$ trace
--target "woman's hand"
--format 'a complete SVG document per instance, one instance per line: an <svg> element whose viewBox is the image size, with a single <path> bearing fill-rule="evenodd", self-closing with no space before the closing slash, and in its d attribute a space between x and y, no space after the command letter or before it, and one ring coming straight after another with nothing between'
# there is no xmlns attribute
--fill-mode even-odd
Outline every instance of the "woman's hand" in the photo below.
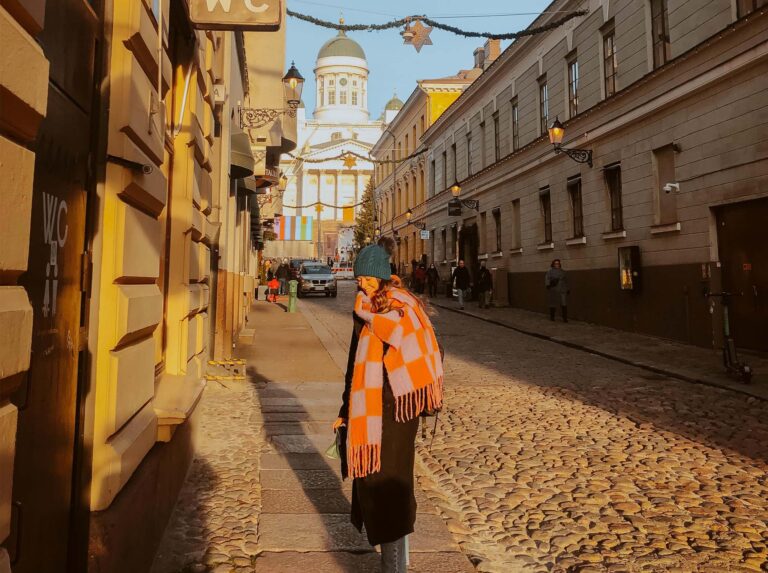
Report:
<svg viewBox="0 0 768 573"><path fill-rule="evenodd" d="M340 427L342 427L346 426L346 419L339 417L334 422L332 428L335 433Z"/></svg>
<svg viewBox="0 0 768 573"><path fill-rule="evenodd" d="M359 317L363 320L370 323L374 317L373 313L369 310L371 302L370 298L363 292L358 292L355 302L354 311L357 315Z"/></svg>

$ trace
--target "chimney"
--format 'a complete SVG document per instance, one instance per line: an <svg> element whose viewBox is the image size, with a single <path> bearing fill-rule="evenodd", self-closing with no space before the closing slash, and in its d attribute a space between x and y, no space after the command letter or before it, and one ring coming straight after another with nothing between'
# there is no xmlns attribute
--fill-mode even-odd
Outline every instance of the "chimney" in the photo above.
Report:
<svg viewBox="0 0 768 573"><path fill-rule="evenodd" d="M474 57L474 67L480 69L484 69L485 57L486 51L482 48L478 48L473 51Z"/></svg>
<svg viewBox="0 0 768 573"><path fill-rule="evenodd" d="M496 39L488 39L484 46L484 56L483 67L486 68L492 64L499 56L501 52L500 40Z"/></svg>

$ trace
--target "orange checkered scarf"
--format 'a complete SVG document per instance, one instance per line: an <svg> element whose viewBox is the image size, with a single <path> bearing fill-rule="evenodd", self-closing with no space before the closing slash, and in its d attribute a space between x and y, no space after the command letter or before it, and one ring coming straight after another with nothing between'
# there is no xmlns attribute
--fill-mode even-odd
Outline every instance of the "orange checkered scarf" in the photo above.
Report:
<svg viewBox="0 0 768 573"><path fill-rule="evenodd" d="M348 424L347 455L350 476L356 479L381 470L382 415L384 367L395 399L395 419L399 422L410 420L421 414L423 410L441 408L443 397L443 369L441 355L432 325L422 306L411 294L402 289L394 288L387 292L392 308L389 312L374 314L362 329L359 337L351 386ZM370 303L364 303L364 310L370 311ZM384 343L390 346L385 356Z"/></svg>

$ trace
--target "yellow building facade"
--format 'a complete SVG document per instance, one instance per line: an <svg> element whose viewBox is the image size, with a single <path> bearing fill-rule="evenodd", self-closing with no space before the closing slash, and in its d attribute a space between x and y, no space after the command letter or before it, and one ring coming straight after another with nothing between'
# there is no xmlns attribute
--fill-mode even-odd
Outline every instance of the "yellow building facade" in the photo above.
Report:
<svg viewBox="0 0 768 573"><path fill-rule="evenodd" d="M376 210L380 235L393 237L399 245L394 260L401 275L411 271L411 261L421 261L426 252L420 230L416 225L425 215L424 205L427 197L427 174L426 153L416 154L423 151L420 138L480 72L475 70L460 71L456 76L432 80L421 80L405 103L393 100L387 105L395 110L400 108L388 124L382 136L371 151L371 155L386 162L377 164L374 173ZM411 217L406 216L410 209Z"/></svg>
<svg viewBox="0 0 768 573"><path fill-rule="evenodd" d="M0 573L79 571L147 571L194 453L195 416L209 359L232 358L255 289L258 254L251 223L256 190L275 183L279 154L295 147L295 118L281 117L257 130L241 130L240 106L284 108L281 78L285 70L285 30L249 33L194 29L186 0L111 0L96 10L85 0L0 1L0 98L0 168L4 181L0 227Z"/></svg>

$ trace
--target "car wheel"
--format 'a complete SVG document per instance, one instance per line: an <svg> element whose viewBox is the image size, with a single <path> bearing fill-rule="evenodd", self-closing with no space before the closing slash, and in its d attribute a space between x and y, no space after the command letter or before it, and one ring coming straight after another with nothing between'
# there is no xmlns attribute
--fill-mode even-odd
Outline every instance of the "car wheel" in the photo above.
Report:
<svg viewBox="0 0 768 573"><path fill-rule="evenodd" d="M331 297L336 298L337 296L337 292L335 291L331 293Z"/></svg>
<svg viewBox="0 0 768 573"><path fill-rule="evenodd" d="M326 298L330 296L330 293L326 292L325 294Z"/></svg>

